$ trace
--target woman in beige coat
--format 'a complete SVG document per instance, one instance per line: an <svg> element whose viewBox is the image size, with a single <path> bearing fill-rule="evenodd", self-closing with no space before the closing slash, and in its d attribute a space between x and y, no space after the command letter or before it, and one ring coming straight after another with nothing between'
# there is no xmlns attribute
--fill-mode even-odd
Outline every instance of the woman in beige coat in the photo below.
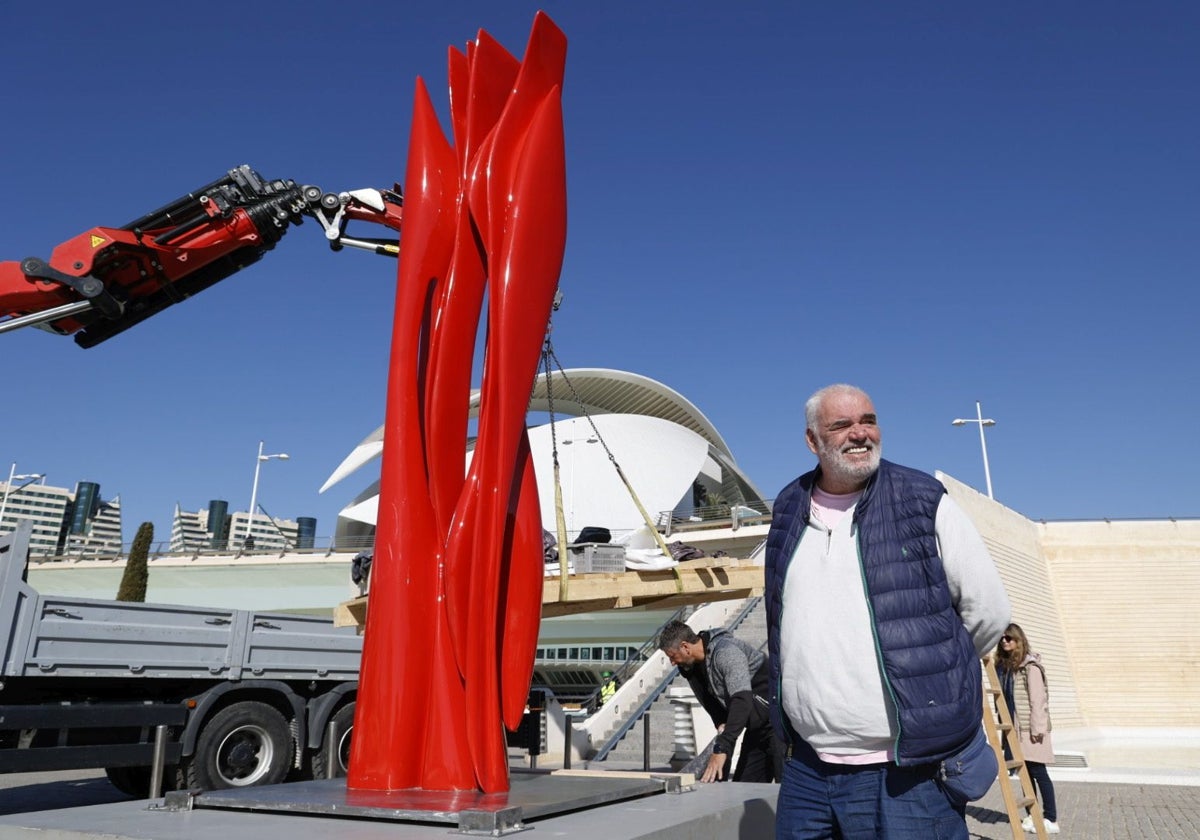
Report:
<svg viewBox="0 0 1200 840"><path fill-rule="evenodd" d="M1054 789L1046 765L1054 763L1048 700L1048 687L1040 655L1032 652L1025 634L1018 624L1009 624L997 647L996 654L997 670L1008 707L1019 736L1023 756L1037 793L1041 797L1046 833L1059 833ZM1022 828L1029 833L1035 833L1031 815L1022 822Z"/></svg>

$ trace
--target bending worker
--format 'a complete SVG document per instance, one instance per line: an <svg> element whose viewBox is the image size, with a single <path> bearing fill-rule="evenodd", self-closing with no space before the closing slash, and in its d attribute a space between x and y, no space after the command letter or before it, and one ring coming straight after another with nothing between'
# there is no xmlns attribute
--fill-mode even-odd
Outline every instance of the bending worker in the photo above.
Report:
<svg viewBox="0 0 1200 840"><path fill-rule="evenodd" d="M665 626L658 639L658 646L687 679L695 695L718 728L712 755L700 778L702 782L718 781L728 777L733 750L739 736L745 733L737 768L732 777L734 781L753 782L771 782L779 780L782 770L782 747L775 739L771 723L767 698L768 692L769 666L767 656L722 629L696 632L684 622L675 620Z"/></svg>

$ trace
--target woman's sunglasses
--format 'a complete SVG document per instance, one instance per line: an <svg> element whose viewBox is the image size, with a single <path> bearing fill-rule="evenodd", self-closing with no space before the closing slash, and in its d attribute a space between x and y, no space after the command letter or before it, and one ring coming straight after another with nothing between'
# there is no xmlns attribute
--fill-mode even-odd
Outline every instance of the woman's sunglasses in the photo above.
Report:
<svg viewBox="0 0 1200 840"><path fill-rule="evenodd" d="M1006 634L1001 637L1001 641L1006 642L1014 642L1018 640L1014 637Z"/></svg>

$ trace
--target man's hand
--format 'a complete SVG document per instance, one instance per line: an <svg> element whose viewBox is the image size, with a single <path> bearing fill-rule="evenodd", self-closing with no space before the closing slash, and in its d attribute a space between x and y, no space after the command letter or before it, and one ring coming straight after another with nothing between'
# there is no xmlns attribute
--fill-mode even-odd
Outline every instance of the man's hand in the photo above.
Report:
<svg viewBox="0 0 1200 840"><path fill-rule="evenodd" d="M727 757L726 753L713 753L710 757L703 773L700 778L700 782L709 783L721 780L724 776L724 768Z"/></svg>

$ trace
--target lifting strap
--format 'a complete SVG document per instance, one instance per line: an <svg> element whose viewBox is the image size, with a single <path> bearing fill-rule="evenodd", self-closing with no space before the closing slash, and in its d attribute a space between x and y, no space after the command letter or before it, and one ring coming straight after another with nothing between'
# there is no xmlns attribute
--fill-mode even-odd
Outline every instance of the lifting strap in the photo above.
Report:
<svg viewBox="0 0 1200 840"><path fill-rule="evenodd" d="M559 600L565 602L568 598L568 557L566 525L562 499L562 489L560 477L560 465L557 441L553 398L551 386L551 370L550 366L551 348L549 332L547 332L543 350L543 365L546 382L547 398L552 444L552 455L559 568Z"/></svg>
<svg viewBox="0 0 1200 840"><path fill-rule="evenodd" d="M559 465L553 413L551 358L557 367L559 374L568 388L583 417L587 420L593 432L600 443L648 528L654 537L665 557L671 558L672 554L664 539L651 519L604 438L597 428L582 399L572 385L554 351L549 334L547 334L543 352L547 397L550 414L557 511L560 531L560 546L565 544L565 520L561 505L561 488L559 482ZM565 597L566 562L560 551L560 597ZM677 567L673 567L677 591L683 592L682 578Z"/></svg>

